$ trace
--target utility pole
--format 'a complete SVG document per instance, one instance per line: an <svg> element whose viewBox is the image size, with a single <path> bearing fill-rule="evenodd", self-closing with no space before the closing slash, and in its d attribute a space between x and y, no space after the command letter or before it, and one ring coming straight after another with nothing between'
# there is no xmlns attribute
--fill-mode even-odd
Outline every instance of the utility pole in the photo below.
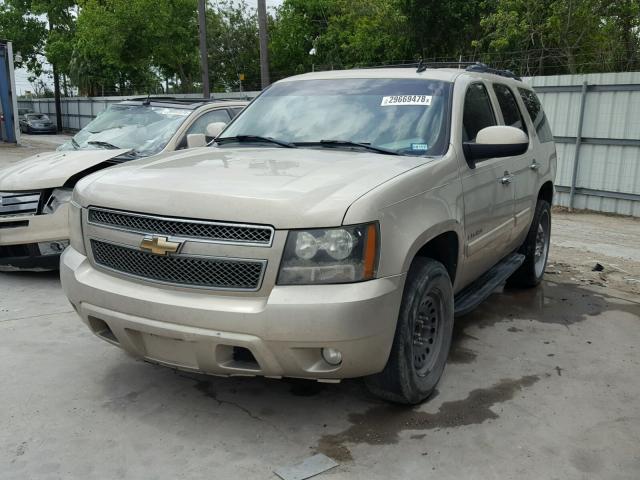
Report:
<svg viewBox="0 0 640 480"><path fill-rule="evenodd" d="M269 71L268 44L267 21L267 13L265 0L258 0L258 20L259 28L260 50L261 83L263 89L267 88L270 84Z"/></svg>
<svg viewBox="0 0 640 480"><path fill-rule="evenodd" d="M56 123L57 131L61 132L63 128L61 103L60 82L59 73L56 64L52 62L52 69L54 84L54 101L56 113ZM53 31L55 27L50 17L50 14L48 14L49 31Z"/></svg>
<svg viewBox="0 0 640 480"><path fill-rule="evenodd" d="M199 26L199 41L201 61L203 92L205 98L209 99L210 97L209 72L208 67L207 43L206 38L206 0L199 0L198 6Z"/></svg>

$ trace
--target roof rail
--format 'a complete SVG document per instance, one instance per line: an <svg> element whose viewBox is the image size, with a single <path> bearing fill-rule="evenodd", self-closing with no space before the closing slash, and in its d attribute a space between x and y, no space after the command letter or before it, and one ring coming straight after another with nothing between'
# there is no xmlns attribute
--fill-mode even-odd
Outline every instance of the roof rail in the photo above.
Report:
<svg viewBox="0 0 640 480"><path fill-rule="evenodd" d="M492 68L483 63L477 62L465 68L466 71L473 72L484 73L488 73L505 77L510 78L521 81L521 78L511 71Z"/></svg>
<svg viewBox="0 0 640 480"><path fill-rule="evenodd" d="M432 62L420 60L419 62L381 65L377 66L361 67L366 69L385 68L416 68L417 73L422 72L429 68L461 68L465 67L465 71L475 72L490 73L516 79L520 80L521 79L512 72L508 70L501 70L492 68L483 63L471 61L434 61Z"/></svg>

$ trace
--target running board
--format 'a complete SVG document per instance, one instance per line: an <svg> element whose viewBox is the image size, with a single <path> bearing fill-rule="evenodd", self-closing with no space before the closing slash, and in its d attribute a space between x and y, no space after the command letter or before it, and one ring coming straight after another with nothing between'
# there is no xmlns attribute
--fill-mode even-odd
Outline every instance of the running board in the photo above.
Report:
<svg viewBox="0 0 640 480"><path fill-rule="evenodd" d="M456 295L454 301L455 307L454 316L460 316L465 315L474 309L488 297L493 291L507 280L524 262L525 256L517 253L513 253L505 258Z"/></svg>

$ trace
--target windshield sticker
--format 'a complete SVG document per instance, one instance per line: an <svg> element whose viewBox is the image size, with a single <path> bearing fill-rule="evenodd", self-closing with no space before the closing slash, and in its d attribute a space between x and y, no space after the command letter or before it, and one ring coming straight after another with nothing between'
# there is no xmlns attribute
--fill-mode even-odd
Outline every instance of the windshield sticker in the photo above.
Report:
<svg viewBox="0 0 640 480"><path fill-rule="evenodd" d="M397 96L383 96L380 106L417 106L415 105L424 106L430 106L431 104L432 96L428 95L401 95Z"/></svg>
<svg viewBox="0 0 640 480"><path fill-rule="evenodd" d="M411 150L416 151L424 151L428 150L429 147L428 144L424 143L412 143L411 146Z"/></svg>

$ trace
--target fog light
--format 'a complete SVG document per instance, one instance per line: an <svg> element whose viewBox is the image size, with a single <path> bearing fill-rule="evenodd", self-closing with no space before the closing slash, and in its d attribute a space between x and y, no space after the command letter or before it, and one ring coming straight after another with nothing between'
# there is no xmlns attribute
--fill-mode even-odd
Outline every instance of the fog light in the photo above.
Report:
<svg viewBox="0 0 640 480"><path fill-rule="evenodd" d="M339 365L342 361L342 353L338 350L331 348L322 348L322 355L325 361L329 364L334 366Z"/></svg>
<svg viewBox="0 0 640 480"><path fill-rule="evenodd" d="M60 254L69 244L69 240L57 240L59 241L45 242L38 243L39 250L41 255L45 255Z"/></svg>

